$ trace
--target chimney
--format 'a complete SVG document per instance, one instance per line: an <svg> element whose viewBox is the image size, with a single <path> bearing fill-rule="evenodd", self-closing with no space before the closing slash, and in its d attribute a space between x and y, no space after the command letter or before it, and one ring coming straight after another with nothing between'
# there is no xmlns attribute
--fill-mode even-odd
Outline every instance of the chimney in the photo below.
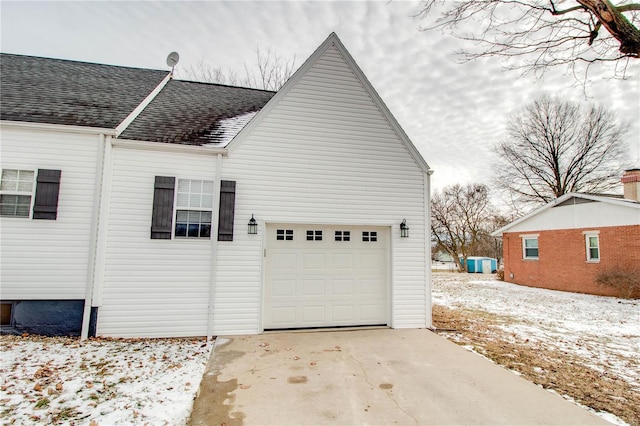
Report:
<svg viewBox="0 0 640 426"><path fill-rule="evenodd" d="M624 198L640 202L640 168L635 168L633 169L626 170L621 179L624 187Z"/></svg>

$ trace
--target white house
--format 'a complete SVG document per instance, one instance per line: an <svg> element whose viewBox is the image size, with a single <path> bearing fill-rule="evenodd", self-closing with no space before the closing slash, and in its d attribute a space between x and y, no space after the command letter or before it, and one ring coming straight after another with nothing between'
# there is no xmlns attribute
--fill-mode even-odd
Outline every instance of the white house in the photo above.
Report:
<svg viewBox="0 0 640 426"><path fill-rule="evenodd" d="M154 337L253 334L272 329L374 325L401 328L431 327L429 216L429 168L336 35L332 33L277 93L235 87L172 80L167 72L6 55L2 55L2 175L0 231L2 235L2 330L128 337L139 336ZM12 92L36 91L41 76L52 62L67 66L58 78L87 85L75 87L76 103L88 112L72 115L76 120L54 123L56 96L44 97L45 107L23 102ZM38 220L37 205L46 191L38 181L39 170L60 170L53 184L59 187L55 220ZM133 74L148 84L120 93L129 103L95 93L86 101L96 87L116 88L120 78L104 72ZM20 87L19 68L34 76L33 85ZM110 122L99 120L101 109L119 111ZM37 63L43 68L37 72L20 61ZM5 71L5 61L15 64L11 72ZM5 88L5 74L14 84ZM79 68L82 79L71 76ZM52 114L31 112L39 108Z"/></svg>

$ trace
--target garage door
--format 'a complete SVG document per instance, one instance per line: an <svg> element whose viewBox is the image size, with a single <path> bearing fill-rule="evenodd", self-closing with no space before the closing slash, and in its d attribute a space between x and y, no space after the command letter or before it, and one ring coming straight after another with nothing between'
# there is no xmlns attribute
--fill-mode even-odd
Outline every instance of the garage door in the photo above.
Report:
<svg viewBox="0 0 640 426"><path fill-rule="evenodd" d="M268 225L267 230L267 239L265 256L266 274L264 297L264 329L349 326L366 325L388 325L389 309L389 229L384 227L291 225Z"/></svg>

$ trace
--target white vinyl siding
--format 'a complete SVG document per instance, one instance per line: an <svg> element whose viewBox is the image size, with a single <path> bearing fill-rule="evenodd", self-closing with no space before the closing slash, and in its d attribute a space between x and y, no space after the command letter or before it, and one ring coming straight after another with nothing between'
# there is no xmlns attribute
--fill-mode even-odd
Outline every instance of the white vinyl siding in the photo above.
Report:
<svg viewBox="0 0 640 426"><path fill-rule="evenodd" d="M52 131L41 131L14 127L3 124L1 135L2 145L1 168L6 169L30 170L35 172L39 169L51 169L62 170L57 216L57 220L27 220L8 217L0 217L2 264L0 270L1 294L3 300L84 299L88 271L92 212L93 208L99 136Z"/></svg>
<svg viewBox="0 0 640 426"><path fill-rule="evenodd" d="M111 160L110 202L102 208L107 209L108 230L104 244L104 281L99 284L94 302L99 304L97 334L106 336L139 337L203 336L207 334L207 311L211 273L211 239L183 238L169 239L151 239L150 234L155 176L174 176L178 179L189 179L213 181L215 176L215 156L170 152L158 152L120 147L114 147Z"/></svg>
<svg viewBox="0 0 640 426"><path fill-rule="evenodd" d="M331 47L288 94L261 122L223 164L224 175L237 181L236 202L236 234L233 244L220 244L214 316L215 334L255 333L260 331L261 289L264 222L391 226L392 265L392 301L390 321L394 328L427 326L426 305L430 290L427 283L425 243L428 234L425 228L425 182L423 173L402 142L336 49ZM258 235L247 235L246 225L253 213L259 222ZM411 237L400 239L399 224L404 217L411 228Z"/></svg>

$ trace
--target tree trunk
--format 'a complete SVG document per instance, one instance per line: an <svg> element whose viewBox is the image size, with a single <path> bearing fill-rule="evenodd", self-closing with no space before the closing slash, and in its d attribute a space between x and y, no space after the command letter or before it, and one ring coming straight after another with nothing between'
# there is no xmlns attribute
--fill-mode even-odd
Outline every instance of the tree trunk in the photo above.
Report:
<svg viewBox="0 0 640 426"><path fill-rule="evenodd" d="M608 0L579 0L577 1L594 14L598 18L600 23L608 30L610 34L620 42L620 47L619 51L624 54L636 57L640 57L640 31L625 17L621 11Z"/></svg>

